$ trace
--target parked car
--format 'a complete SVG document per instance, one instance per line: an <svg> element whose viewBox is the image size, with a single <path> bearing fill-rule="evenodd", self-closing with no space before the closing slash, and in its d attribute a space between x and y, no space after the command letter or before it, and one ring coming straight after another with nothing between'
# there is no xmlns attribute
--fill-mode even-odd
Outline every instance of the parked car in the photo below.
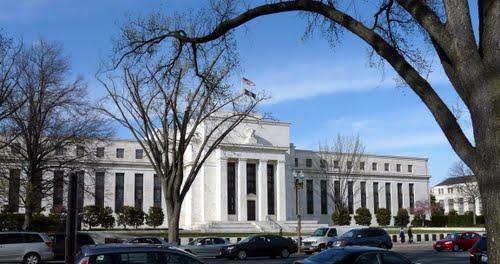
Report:
<svg viewBox="0 0 500 264"><path fill-rule="evenodd" d="M462 233L453 233L449 234L443 239L436 242L433 246L434 249L439 252L443 250L454 250L452 251L466 250L470 249L482 236L474 232L464 232Z"/></svg>
<svg viewBox="0 0 500 264"><path fill-rule="evenodd" d="M330 227L319 228L314 231L311 236L306 238L302 240L302 250L307 254L311 254L315 252L319 252L325 249L328 242L334 238L339 237L345 233L356 227L348 226L328 226Z"/></svg>
<svg viewBox="0 0 500 264"><path fill-rule="evenodd" d="M238 243L224 246L220 251L219 256L230 259L237 258L241 260L248 258L246 257L267 256L272 258L279 256L282 258L288 258L292 254L297 252L297 244L292 240L276 235L253 235L242 240Z"/></svg>
<svg viewBox="0 0 500 264"><path fill-rule="evenodd" d="M181 245L177 247L183 249L188 252L194 254L198 256L207 256L214 257L219 256L221 248L230 243L226 239L218 237L205 237L201 238L198 238L190 242L186 245Z"/></svg>
<svg viewBox="0 0 500 264"><path fill-rule="evenodd" d="M344 234L340 237L329 241L326 247L341 246L352 246L356 245L361 246L366 246L377 247L385 249L392 249L393 245L391 238L385 230L381 228L357 228L349 231Z"/></svg>
<svg viewBox="0 0 500 264"><path fill-rule="evenodd" d="M169 243L163 239L158 237L133 237L135 238L130 238L124 241L124 243L139 243L146 244L165 245L175 245L171 243Z"/></svg>
<svg viewBox="0 0 500 264"><path fill-rule="evenodd" d="M52 250L53 244L47 235L43 233L31 232L0 232L0 262L16 262L31 263L35 264L41 261L52 260L54 256L54 254Z"/></svg>
<svg viewBox="0 0 500 264"><path fill-rule="evenodd" d="M90 263L97 264L115 264L138 263L158 264L167 263L205 264L204 261L191 254L170 246L147 244L115 244L89 245L83 246L80 251L75 257L75 264L86 264Z"/></svg>
<svg viewBox="0 0 500 264"><path fill-rule="evenodd" d="M48 234L49 239L50 238L53 243L54 260L64 260L65 256L65 251L66 246L65 242L66 238L66 233L56 233L54 234ZM91 245L96 244L95 240L92 238L90 234L81 232L78 232L76 236L76 253L82 246L87 245Z"/></svg>
<svg viewBox="0 0 500 264"><path fill-rule="evenodd" d="M319 264L323 263L334 264L347 264L345 263L354 264L379 263L388 263L411 264L412 262L399 254L394 252L383 249L371 247L360 247L357 246L353 247L336 247L325 250L322 252L304 259L293 262L295 264Z"/></svg>
<svg viewBox="0 0 500 264"><path fill-rule="evenodd" d="M474 245L470 250L470 263L473 264L487 264L488 262L487 249L487 238L483 235Z"/></svg>

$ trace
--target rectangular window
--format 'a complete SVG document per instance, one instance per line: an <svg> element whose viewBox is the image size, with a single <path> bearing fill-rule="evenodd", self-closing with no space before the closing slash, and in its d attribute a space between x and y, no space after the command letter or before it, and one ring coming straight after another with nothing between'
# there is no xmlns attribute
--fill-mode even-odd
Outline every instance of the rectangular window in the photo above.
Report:
<svg viewBox="0 0 500 264"><path fill-rule="evenodd" d="M294 167L298 167L298 158L294 158Z"/></svg>
<svg viewBox="0 0 500 264"><path fill-rule="evenodd" d="M313 181L311 180L306 180L306 188L307 210L307 214L314 214L314 210L313 191Z"/></svg>
<svg viewBox="0 0 500 264"><path fill-rule="evenodd" d="M350 170L352 169L352 161L347 161L347 169Z"/></svg>
<svg viewBox="0 0 500 264"><path fill-rule="evenodd" d="M411 173L413 172L413 166L412 165L408 165L408 172Z"/></svg>
<svg viewBox="0 0 500 264"><path fill-rule="evenodd" d="M360 170L365 170L365 162L360 162Z"/></svg>
<svg viewBox="0 0 500 264"><path fill-rule="evenodd" d="M84 146L78 145L76 148L76 155L77 157L81 157L84 156L85 152L85 150Z"/></svg>
<svg viewBox="0 0 500 264"><path fill-rule="evenodd" d="M275 213L275 185L275 181L274 177L275 177L274 169L274 165L272 164L268 164L267 167L267 190L268 210L268 215L274 215Z"/></svg>
<svg viewBox="0 0 500 264"><path fill-rule="evenodd" d="M334 181L334 202L336 206L340 201L341 197L340 196L340 181Z"/></svg>
<svg viewBox="0 0 500 264"><path fill-rule="evenodd" d="M396 170L397 172L401 172L401 164L396 164Z"/></svg>
<svg viewBox="0 0 500 264"><path fill-rule="evenodd" d="M377 171L377 164L378 163L374 162L372 164L372 169L373 171Z"/></svg>
<svg viewBox="0 0 500 264"><path fill-rule="evenodd" d="M236 214L236 163L232 162L228 162L227 165L227 189L228 197L227 204L228 214L232 215Z"/></svg>
<svg viewBox="0 0 500 264"><path fill-rule="evenodd" d="M61 207L63 206L63 202L64 184L64 171L54 171L53 193L53 206L54 208Z"/></svg>
<svg viewBox="0 0 500 264"><path fill-rule="evenodd" d="M157 207L161 207L162 195L161 191L162 191L161 183L160 178L158 175L154 174L154 182L153 191L154 189L153 205Z"/></svg>
<svg viewBox="0 0 500 264"><path fill-rule="evenodd" d="M116 158L124 158L124 148L117 148L116 151Z"/></svg>
<svg viewBox="0 0 500 264"><path fill-rule="evenodd" d="M121 208L124 204L124 173L116 173L115 176L115 212Z"/></svg>
<svg viewBox="0 0 500 264"><path fill-rule="evenodd" d="M96 176L95 193L95 206L99 207L100 208L104 208L104 185L105 187L104 179L105 173L103 172L96 172Z"/></svg>
<svg viewBox="0 0 500 264"><path fill-rule="evenodd" d="M85 190L84 181L84 175L85 175L84 171L78 171L77 174L78 176L77 193L78 191L77 208L79 212L84 206L84 188Z"/></svg>
<svg viewBox="0 0 500 264"><path fill-rule="evenodd" d="M403 207L403 198L402 187L402 183L398 183L397 186L398 203L398 209L404 208Z"/></svg>
<svg viewBox="0 0 500 264"><path fill-rule="evenodd" d="M135 207L142 210L143 208L143 174L135 174L135 188L134 195L135 203Z"/></svg>
<svg viewBox="0 0 500 264"><path fill-rule="evenodd" d="M65 148L63 147L57 147L55 150L55 155L58 156L63 156L65 153Z"/></svg>
<svg viewBox="0 0 500 264"><path fill-rule="evenodd" d="M256 164L248 163L247 164L247 194L256 194Z"/></svg>
<svg viewBox="0 0 500 264"><path fill-rule="evenodd" d="M366 208L366 182L362 182L360 183L361 199L361 206L362 208Z"/></svg>
<svg viewBox="0 0 500 264"><path fill-rule="evenodd" d="M353 182L348 182L348 206L349 214L353 214L354 213L353 204L354 204L353 197L354 196L353 189Z"/></svg>
<svg viewBox="0 0 500 264"><path fill-rule="evenodd" d="M327 181L325 180L320 180L320 187L321 205L321 214L328 214L328 210L327 206L328 202L327 201Z"/></svg>
<svg viewBox="0 0 500 264"><path fill-rule="evenodd" d="M105 148L103 147L98 147L96 150L96 157L101 158L105 157L104 156L104 152Z"/></svg>
<svg viewBox="0 0 500 264"><path fill-rule="evenodd" d="M9 172L9 188L8 197L9 211L17 213L19 209L20 189L20 170L16 169L11 169Z"/></svg>
<svg viewBox="0 0 500 264"><path fill-rule="evenodd" d="M136 159L143 159L143 149L136 149L135 154Z"/></svg>
<svg viewBox="0 0 500 264"><path fill-rule="evenodd" d="M390 166L389 163L384 163L384 169L385 171L389 171L390 170Z"/></svg>
<svg viewBox="0 0 500 264"><path fill-rule="evenodd" d="M374 182L373 185L373 189L374 205L374 211L376 214L376 212L379 208L379 187L378 182Z"/></svg>
<svg viewBox="0 0 500 264"><path fill-rule="evenodd" d="M339 160L334 160L334 169L339 169Z"/></svg>
<svg viewBox="0 0 500 264"><path fill-rule="evenodd" d="M306 159L306 167L312 167L312 159Z"/></svg>
<svg viewBox="0 0 500 264"><path fill-rule="evenodd" d="M388 209L391 213L392 215L391 202L391 183L385 183L386 202L386 209Z"/></svg>
<svg viewBox="0 0 500 264"><path fill-rule="evenodd" d="M449 199L448 201L449 211L454 210L454 200L453 199Z"/></svg>
<svg viewBox="0 0 500 264"><path fill-rule="evenodd" d="M415 204L414 197L414 185L415 184L411 183L409 185L409 196L410 208L411 210L414 209Z"/></svg>
<svg viewBox="0 0 500 264"><path fill-rule="evenodd" d="M320 167L322 168L326 168L327 167L327 163L326 160L322 159L320 159Z"/></svg>
<svg viewBox="0 0 500 264"><path fill-rule="evenodd" d="M459 214L463 214L464 212L464 200L463 198L459 198L458 201L458 212Z"/></svg>

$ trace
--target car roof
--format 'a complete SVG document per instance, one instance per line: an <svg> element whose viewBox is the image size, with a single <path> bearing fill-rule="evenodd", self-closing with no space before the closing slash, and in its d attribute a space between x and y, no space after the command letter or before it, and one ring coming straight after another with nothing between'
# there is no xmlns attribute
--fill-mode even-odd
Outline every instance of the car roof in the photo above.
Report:
<svg viewBox="0 0 500 264"><path fill-rule="evenodd" d="M86 245L81 248L82 253L86 255L104 254L109 253L132 252L145 251L143 250L154 251L168 251L183 252L183 251L171 246L156 245L152 244L134 244L127 243L123 244L106 244L90 245Z"/></svg>
<svg viewBox="0 0 500 264"><path fill-rule="evenodd" d="M41 232L29 231L1 231L0 234L42 234Z"/></svg>
<svg viewBox="0 0 500 264"><path fill-rule="evenodd" d="M374 247L362 246L347 246L345 247L338 247L330 248L329 250L333 249L336 250L340 250L352 253L359 253L372 252L387 251L387 250L379 248Z"/></svg>

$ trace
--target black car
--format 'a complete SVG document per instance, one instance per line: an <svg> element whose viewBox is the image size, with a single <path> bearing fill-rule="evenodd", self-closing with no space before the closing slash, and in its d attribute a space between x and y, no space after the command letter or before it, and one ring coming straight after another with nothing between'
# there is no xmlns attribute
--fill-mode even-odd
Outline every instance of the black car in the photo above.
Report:
<svg viewBox="0 0 500 264"><path fill-rule="evenodd" d="M111 264L142 263L155 264L172 263L195 264L205 264L205 262L193 255L175 247L161 245L147 244L104 244L102 245L89 245L83 246L75 258L75 264L86 264L90 263L95 264Z"/></svg>
<svg viewBox="0 0 500 264"><path fill-rule="evenodd" d="M487 252L487 238L483 235L474 245L470 250L470 263L473 264L487 264L488 259Z"/></svg>
<svg viewBox="0 0 500 264"><path fill-rule="evenodd" d="M242 240L238 243L225 246L220 250L219 258L220 257L231 259L237 258L242 260L248 257L264 256L268 256L272 258L279 256L282 258L288 258L289 255L297 252L297 246L294 241L277 235L253 235Z"/></svg>
<svg viewBox="0 0 500 264"><path fill-rule="evenodd" d="M331 248L303 260L294 261L294 264L318 264L322 263L335 264L356 264L379 263L410 264L412 262L399 254L383 249L371 247L363 247L353 246L351 247L337 247Z"/></svg>
<svg viewBox="0 0 500 264"><path fill-rule="evenodd" d="M341 237L330 240L327 244L327 248L339 246L364 246L377 247L385 249L392 249L393 245L391 238L388 233L384 229L380 228L356 228L344 233Z"/></svg>
<svg viewBox="0 0 500 264"><path fill-rule="evenodd" d="M54 260L64 260L65 256L65 246L66 234L64 233L56 233L54 234L48 234L49 238L52 240L53 244ZM76 251L78 251L82 246L87 245L92 245L96 244L95 240L88 234L86 233L82 233L78 232L76 236Z"/></svg>

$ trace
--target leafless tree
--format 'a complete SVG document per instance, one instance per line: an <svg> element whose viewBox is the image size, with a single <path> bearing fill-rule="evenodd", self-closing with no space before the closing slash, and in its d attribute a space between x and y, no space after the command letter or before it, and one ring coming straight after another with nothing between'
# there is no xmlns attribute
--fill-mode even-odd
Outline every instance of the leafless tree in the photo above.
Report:
<svg viewBox="0 0 500 264"><path fill-rule="evenodd" d="M46 173L57 171L84 171L89 172L91 168L95 168L94 155L97 144L102 144L101 139L109 137L110 133L109 121L91 104L87 94L86 86L80 78L69 82L70 69L69 60L64 54L61 45L41 39L30 47L24 48L19 54L14 65L19 74L18 89L7 98L7 106L17 108L5 121L6 132L1 140L9 146L2 156L3 171L2 176L6 178L16 189L25 211L25 221L22 229L30 229L33 213L40 209L42 200L52 194L55 180ZM23 105L17 109L20 101L26 101Z"/></svg>
<svg viewBox="0 0 500 264"><path fill-rule="evenodd" d="M355 186L361 176L360 164L365 161L364 153L365 147L359 136L351 137L338 134L336 138L329 142L326 140L319 144L320 163L320 173L315 177L326 181L326 187L327 195L332 202L336 211L343 212L347 211L350 214L354 214L354 197L356 197L360 189ZM343 213L339 213L339 223L343 224L345 221Z"/></svg>
<svg viewBox="0 0 500 264"><path fill-rule="evenodd" d="M430 200L425 199L427 200L425 200L417 201L415 204L414 209L413 207L410 211L410 213L414 215L414 217L420 217L422 220L422 226L425 226L425 223L426 215L432 212L432 208Z"/></svg>
<svg viewBox="0 0 500 264"><path fill-rule="evenodd" d="M22 47L14 42L13 39L7 37L0 32L0 135L5 134L5 119L18 109L25 101L19 101L17 107L10 106L9 108L7 101L9 97L13 95L18 86L19 76L16 66L16 62L19 57ZM0 145L0 149L4 148L6 144L3 141Z"/></svg>
<svg viewBox="0 0 500 264"><path fill-rule="evenodd" d="M500 31L500 1L492 0L480 0L476 1L454 0L431 1L419 0L379 0L368 3L362 2L364 13L358 13L353 1L311 0L281 1L270 1L256 6L242 1L221 0L210 2L210 7L202 11L200 16L206 15L202 30L190 31L188 27L181 27L176 22L176 16L164 18L159 15L144 20L135 27L142 33L133 35L125 35L120 52L126 57L153 49L168 38L177 38L183 43L199 44L230 37L233 30L256 18L279 13L298 11L310 22L306 31L319 30L335 45L340 40L339 36L346 32L352 33L370 46L373 54L386 61L399 75L404 82L422 101L430 111L454 150L461 159L474 173L477 178L485 214L489 257L493 263L500 263L500 211L497 206L500 202L500 181L498 175L500 168L500 142L498 138L500 126L500 91L499 87L500 59L499 39ZM450 108L427 80L429 62L415 43L428 43L427 47L436 54L445 73L470 114L474 137L474 142L468 139ZM477 24L473 23L471 11L477 9Z"/></svg>
<svg viewBox="0 0 500 264"><path fill-rule="evenodd" d="M470 168L462 162L458 161L453 164L450 169L449 174L450 177L461 178L460 182L457 187L459 193L462 194L467 203L471 206L472 204L473 220L473 224L476 225L476 202L480 200L481 197L479 187L475 176Z"/></svg>
<svg viewBox="0 0 500 264"><path fill-rule="evenodd" d="M227 135L245 119L255 117L253 110L265 98L247 90L234 90L232 86L227 84L226 80L236 65L231 54L227 54L227 46L188 46L180 42L174 41L160 52L151 51L150 58L143 57L139 59L122 63L117 76L113 76L108 72L109 79L102 81L108 92L113 109L103 109L107 114L130 130L142 147L161 181L167 212L169 241L177 241L181 209L183 201L205 161L224 140ZM167 63L161 60L168 57Z"/></svg>

